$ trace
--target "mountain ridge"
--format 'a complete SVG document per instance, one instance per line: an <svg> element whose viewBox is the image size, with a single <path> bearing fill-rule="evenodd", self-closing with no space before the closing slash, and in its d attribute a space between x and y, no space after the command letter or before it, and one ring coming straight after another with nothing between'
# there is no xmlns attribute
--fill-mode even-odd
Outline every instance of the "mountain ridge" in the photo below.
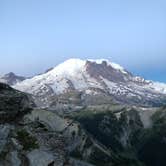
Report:
<svg viewBox="0 0 166 166"><path fill-rule="evenodd" d="M5 83L12 86L12 85L16 85L14 84L21 82L27 78L25 77L16 75L15 73L11 72L8 73L2 76L0 76L0 82Z"/></svg>
<svg viewBox="0 0 166 166"><path fill-rule="evenodd" d="M31 78L21 82L13 86L13 87L17 89L34 95L39 97L44 98L45 102L48 102L50 96L55 96L73 91L77 91L82 92L82 96L90 96L101 95L98 91L103 91L104 94L109 96L113 98L117 102L131 104L150 106L155 105L161 105L166 99L166 84L150 81L138 76L135 76L131 73L126 70L121 66L117 64L105 59L92 60L70 59L62 63L45 73Z"/></svg>

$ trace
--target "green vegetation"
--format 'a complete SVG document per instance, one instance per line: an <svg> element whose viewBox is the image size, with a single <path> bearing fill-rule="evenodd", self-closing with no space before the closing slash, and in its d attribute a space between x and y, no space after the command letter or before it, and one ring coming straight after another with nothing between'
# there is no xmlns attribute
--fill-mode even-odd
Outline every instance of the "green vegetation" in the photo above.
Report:
<svg viewBox="0 0 166 166"><path fill-rule="evenodd" d="M141 138L140 136L140 142L138 150L138 156L140 160L144 162L147 166L165 166L166 164L166 139L165 141L166 135L166 110L161 110L157 112L152 116L153 124L152 128L148 129L144 131L144 135L143 133Z"/></svg>
<svg viewBox="0 0 166 166"><path fill-rule="evenodd" d="M79 149L76 148L76 149L71 152L70 155L70 156L80 160L82 160L82 155Z"/></svg>
<svg viewBox="0 0 166 166"><path fill-rule="evenodd" d="M145 166L143 163L136 158L130 157L133 155L129 153L130 154L125 153L127 154L120 154L114 159L113 166Z"/></svg>
<svg viewBox="0 0 166 166"><path fill-rule="evenodd" d="M73 118L80 123L81 126L91 135L97 140L104 145L110 150L111 154L111 159L106 157L105 159L106 155L97 150L94 151L91 156L91 163L102 166L110 166L108 165L118 166L165 166L166 164L166 109L162 108L162 109L158 111L151 117L153 124L152 128L145 129L142 123L138 112L134 109L130 109L129 111L123 110L121 114L119 114L117 119L115 112L107 111L94 111L96 110L90 111L91 110L82 111L73 115ZM124 139L127 142L124 145Z"/></svg>
<svg viewBox="0 0 166 166"><path fill-rule="evenodd" d="M128 112L123 112L118 120L114 112L108 111L100 112L102 111L97 112L93 111L83 111L76 115L75 115L74 119L78 121L86 130L88 132L93 135L94 139L95 138L102 143L102 144L116 152L125 150L125 149L121 143L120 140L125 131L131 128L131 131L129 136L131 141L127 144L130 146L130 144L134 144L136 139L138 138L139 132L143 127L142 123L140 120L139 116L135 110L131 110ZM130 118L129 122L127 121L128 117L126 116L130 116Z"/></svg>
<svg viewBox="0 0 166 166"><path fill-rule="evenodd" d="M93 152L91 155L89 160L91 160L89 162L97 166L108 166L109 163L111 163L111 157L107 155L103 152L100 150L96 148L95 149L94 147Z"/></svg>
<svg viewBox="0 0 166 166"><path fill-rule="evenodd" d="M23 150L28 151L30 150L39 148L39 146L35 137L32 136L24 129L20 130L17 132L16 140L17 139L23 147Z"/></svg>

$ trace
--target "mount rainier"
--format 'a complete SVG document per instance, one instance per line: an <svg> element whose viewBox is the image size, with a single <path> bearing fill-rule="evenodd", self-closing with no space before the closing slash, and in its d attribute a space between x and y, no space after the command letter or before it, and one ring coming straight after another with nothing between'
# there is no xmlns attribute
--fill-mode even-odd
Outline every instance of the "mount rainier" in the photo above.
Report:
<svg viewBox="0 0 166 166"><path fill-rule="evenodd" d="M121 66L117 64L105 59L93 60L69 59L63 63L47 71L47 72L25 80L14 85L13 87L21 91L26 92L32 94L35 98L37 104L41 106L44 105L50 106L51 105L56 105L61 98L63 102L69 104L83 105L87 105L106 104L112 102L127 104L131 105L148 106L158 106L162 105L166 103L166 84L150 81L134 75L125 69Z"/></svg>

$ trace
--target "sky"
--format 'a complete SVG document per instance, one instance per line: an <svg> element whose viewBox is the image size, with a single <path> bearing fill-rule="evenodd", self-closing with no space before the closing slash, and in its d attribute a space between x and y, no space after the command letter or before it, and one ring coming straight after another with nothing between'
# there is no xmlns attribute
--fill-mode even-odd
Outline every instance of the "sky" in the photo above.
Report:
<svg viewBox="0 0 166 166"><path fill-rule="evenodd" d="M0 75L11 71L20 75L31 76L42 72L49 68L54 66L70 58L91 59L97 59L104 58L117 63L121 65L134 74L142 76L147 79L164 82L166 82L166 0L0 0Z"/></svg>

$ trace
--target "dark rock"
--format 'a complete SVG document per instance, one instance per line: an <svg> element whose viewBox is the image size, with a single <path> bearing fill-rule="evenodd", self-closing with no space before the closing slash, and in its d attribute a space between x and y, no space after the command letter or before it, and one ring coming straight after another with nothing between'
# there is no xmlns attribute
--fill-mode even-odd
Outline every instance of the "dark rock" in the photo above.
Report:
<svg viewBox="0 0 166 166"><path fill-rule="evenodd" d="M110 81L117 82L126 82L125 77L124 79L124 74L121 72L113 68L113 67L109 65L108 66L106 61L103 61L102 64L98 64L94 62L87 61L86 65L86 69L90 76L91 77L96 79L96 80L100 81L100 77L102 77Z"/></svg>
<svg viewBox="0 0 166 166"><path fill-rule="evenodd" d="M15 121L19 118L23 116L25 114L29 112L34 105L29 96L24 93L18 91L12 88L8 85L6 84L0 83L0 123L5 123Z"/></svg>

